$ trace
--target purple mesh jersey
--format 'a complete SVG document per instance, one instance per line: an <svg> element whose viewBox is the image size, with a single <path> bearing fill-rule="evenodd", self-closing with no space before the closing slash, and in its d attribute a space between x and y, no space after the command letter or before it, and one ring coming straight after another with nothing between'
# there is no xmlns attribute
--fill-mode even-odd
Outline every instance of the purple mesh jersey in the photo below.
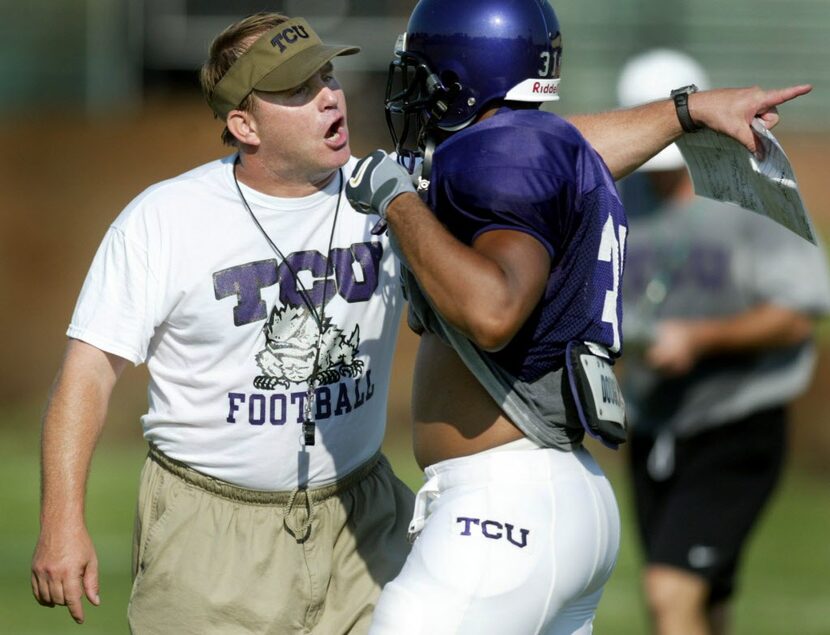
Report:
<svg viewBox="0 0 830 635"><path fill-rule="evenodd" d="M552 264L543 298L519 332L505 348L495 353L483 353L518 379L530 382L563 366L566 344L572 340L597 342L617 356L621 351L622 304L620 290L627 228L625 215L611 175L598 155L574 127L556 115L542 111L502 108L492 117L450 137L435 150L427 202L453 235L469 246L483 232L504 229L526 232L539 240L550 253Z"/></svg>

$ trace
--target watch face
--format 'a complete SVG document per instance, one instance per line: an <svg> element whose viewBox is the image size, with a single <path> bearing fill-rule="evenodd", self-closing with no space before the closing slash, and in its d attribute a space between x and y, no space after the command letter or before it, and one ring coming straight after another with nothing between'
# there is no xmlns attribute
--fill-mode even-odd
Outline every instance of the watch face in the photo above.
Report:
<svg viewBox="0 0 830 635"><path fill-rule="evenodd" d="M670 96L673 97L677 95L683 94L688 95L697 92L699 88L695 84L691 84L683 87L678 88L672 91L671 92Z"/></svg>

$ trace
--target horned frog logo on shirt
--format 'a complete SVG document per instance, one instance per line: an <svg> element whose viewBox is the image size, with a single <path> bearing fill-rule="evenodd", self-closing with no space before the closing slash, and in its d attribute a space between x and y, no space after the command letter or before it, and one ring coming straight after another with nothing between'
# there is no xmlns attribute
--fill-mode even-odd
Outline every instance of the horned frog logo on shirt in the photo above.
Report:
<svg viewBox="0 0 830 635"><path fill-rule="evenodd" d="M275 307L263 329L266 337L266 347L256 355L256 361L263 374L254 379L254 388L272 390L279 386L288 388L291 384L310 382L314 371L319 333L317 324L309 310L303 305L294 307L286 305L279 309ZM355 377L363 371L364 363L356 357L359 345L359 326L355 326L349 337L326 317L322 325L322 333L317 380L320 385L336 383L341 377Z"/></svg>

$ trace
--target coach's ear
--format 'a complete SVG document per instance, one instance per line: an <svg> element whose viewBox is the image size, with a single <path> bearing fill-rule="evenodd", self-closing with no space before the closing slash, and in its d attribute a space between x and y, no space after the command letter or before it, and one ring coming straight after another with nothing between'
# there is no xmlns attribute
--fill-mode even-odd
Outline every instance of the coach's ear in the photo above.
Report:
<svg viewBox="0 0 830 635"><path fill-rule="evenodd" d="M260 140L257 130L257 125L252 113L236 109L227 114L226 125L231 134L242 144L254 146L260 145Z"/></svg>

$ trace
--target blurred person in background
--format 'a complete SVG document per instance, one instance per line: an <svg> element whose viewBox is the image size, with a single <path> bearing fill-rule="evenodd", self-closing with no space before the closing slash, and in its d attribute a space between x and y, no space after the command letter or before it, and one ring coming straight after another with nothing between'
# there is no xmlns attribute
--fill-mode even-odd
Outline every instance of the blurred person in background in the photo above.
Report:
<svg viewBox="0 0 830 635"><path fill-rule="evenodd" d="M84 621L83 597L98 605L98 559L84 519L85 486L94 450L105 421L110 394L126 364L146 363L150 374L149 403L141 424L151 451L142 473L134 545L134 584L128 612L131 630L144 633L364 633L381 586L397 573L408 550L405 536L412 509L412 494L395 478L379 451L385 425L389 372L402 305L397 265L385 236L373 236L369 219L356 213L341 194L352 167L345 98L330 66L334 56L356 52L356 47L325 47L305 20L263 13L235 23L216 38L202 73L203 89L211 108L225 126L222 137L235 153L150 187L130 203L107 231L83 287L68 331L69 341L43 420L41 529L32 564L32 591L43 606L66 605L73 619ZM627 111L575 117L574 122L599 150L615 177L627 173L683 133L670 100ZM783 90L737 89L696 94L691 107L698 120L753 145L748 119L760 113L771 126L777 120L776 105L810 90L804 85Z"/></svg>
<svg viewBox="0 0 830 635"><path fill-rule="evenodd" d="M654 631L660 635L718 635L728 632L728 610L744 545L780 477L786 452L788 405L808 387L815 360L814 320L830 311L830 285L823 251L767 218L741 208L693 195L693 186L680 151L672 144L619 184L630 223L626 275L623 285L625 354L622 383L631 429L629 458L638 525L646 559L643 584ZM664 97L671 90L686 84L708 89L708 76L696 61L678 51L657 48L632 58L623 68L618 85L619 104L625 108Z"/></svg>

